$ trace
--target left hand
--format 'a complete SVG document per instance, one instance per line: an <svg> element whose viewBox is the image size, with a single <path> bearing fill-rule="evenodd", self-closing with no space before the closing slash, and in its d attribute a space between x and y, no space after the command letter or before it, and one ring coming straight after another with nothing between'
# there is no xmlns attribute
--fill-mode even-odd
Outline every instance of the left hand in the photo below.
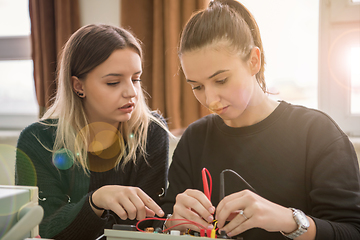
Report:
<svg viewBox="0 0 360 240"><path fill-rule="evenodd" d="M297 226L292 216L292 211L288 208L282 206L269 201L249 190L243 190L243 191L232 194L221 200L216 209L216 218L218 221L217 226L221 232L221 230L225 230L228 236L234 236L252 228L261 228L270 232L281 231L289 233L296 230ZM243 211L243 215L239 214L242 209ZM229 223L224 226L226 221L230 221Z"/></svg>

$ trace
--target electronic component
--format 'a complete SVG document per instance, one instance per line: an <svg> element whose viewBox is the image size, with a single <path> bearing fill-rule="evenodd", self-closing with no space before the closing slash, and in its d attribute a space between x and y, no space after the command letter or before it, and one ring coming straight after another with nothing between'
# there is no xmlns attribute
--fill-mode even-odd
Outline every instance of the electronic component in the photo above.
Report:
<svg viewBox="0 0 360 240"><path fill-rule="evenodd" d="M145 227L145 232L153 233L154 232L154 228L152 227L147 227L146 229Z"/></svg>
<svg viewBox="0 0 360 240"><path fill-rule="evenodd" d="M117 224L113 224L113 229L118 230L133 231L137 231L136 227L135 225L131 225Z"/></svg>

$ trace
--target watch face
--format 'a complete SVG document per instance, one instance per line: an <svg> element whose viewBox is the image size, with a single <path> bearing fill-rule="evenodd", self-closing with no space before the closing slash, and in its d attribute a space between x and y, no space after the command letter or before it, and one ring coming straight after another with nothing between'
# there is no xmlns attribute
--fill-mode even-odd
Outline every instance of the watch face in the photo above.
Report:
<svg viewBox="0 0 360 240"><path fill-rule="evenodd" d="M310 224L305 214L302 212L298 210L296 211L298 211L296 215L296 219L297 218L300 225L307 229L310 225Z"/></svg>

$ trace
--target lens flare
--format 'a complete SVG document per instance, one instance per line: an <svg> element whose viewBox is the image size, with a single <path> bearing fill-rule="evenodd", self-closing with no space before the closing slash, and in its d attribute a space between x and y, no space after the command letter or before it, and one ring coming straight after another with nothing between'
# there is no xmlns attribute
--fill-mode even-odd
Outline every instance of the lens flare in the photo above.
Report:
<svg viewBox="0 0 360 240"><path fill-rule="evenodd" d="M52 160L54 165L55 166L61 170L66 170L73 166L74 162L74 155L70 150L63 148L58 150L53 154Z"/></svg>
<svg viewBox="0 0 360 240"><path fill-rule="evenodd" d="M90 170L94 172L104 172L114 168L115 164L120 153L121 149L124 144L123 138L118 129L111 125L107 123L101 122L95 122L85 126L77 135L76 140L79 144L84 140L81 138L86 138L87 143L88 141L87 150L89 153L87 161L89 165Z"/></svg>
<svg viewBox="0 0 360 240"><path fill-rule="evenodd" d="M14 167L15 165L15 161L16 149L14 146L2 144L0 146L0 181L1 185L14 185L15 168Z"/></svg>

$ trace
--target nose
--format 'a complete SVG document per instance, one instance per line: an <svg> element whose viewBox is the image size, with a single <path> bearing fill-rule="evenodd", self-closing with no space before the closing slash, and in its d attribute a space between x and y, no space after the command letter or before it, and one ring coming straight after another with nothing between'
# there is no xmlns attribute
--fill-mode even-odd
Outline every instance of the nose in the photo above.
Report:
<svg viewBox="0 0 360 240"><path fill-rule="evenodd" d="M126 85L123 87L125 87L122 94L124 98L133 98L137 96L137 90L135 86L134 85L133 81L131 79L128 81L126 81Z"/></svg>
<svg viewBox="0 0 360 240"><path fill-rule="evenodd" d="M215 89L211 88L212 87L207 87L206 89L205 87L205 92L206 104L208 107L209 108L215 104L219 102L220 102L220 97Z"/></svg>

